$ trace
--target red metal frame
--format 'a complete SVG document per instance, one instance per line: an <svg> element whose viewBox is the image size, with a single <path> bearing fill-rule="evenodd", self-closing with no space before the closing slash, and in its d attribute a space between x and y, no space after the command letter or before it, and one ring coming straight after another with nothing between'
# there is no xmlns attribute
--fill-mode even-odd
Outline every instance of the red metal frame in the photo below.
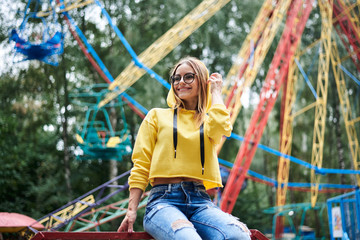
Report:
<svg viewBox="0 0 360 240"><path fill-rule="evenodd" d="M92 240L90 239L103 240L136 239L153 239L152 236L145 232L135 232L131 233L125 232L39 232L30 240L83 240L87 239ZM268 238L264 236L261 232L255 229L251 229L251 240L268 240Z"/></svg>
<svg viewBox="0 0 360 240"><path fill-rule="evenodd" d="M232 169L228 180L225 187L220 207L226 212L232 212L234 206L247 172L250 166L260 140L268 118L277 98L279 90L286 78L290 60L293 56L298 43L312 8L312 0L306 0L304 5L302 0L293 0L288 11L288 16L283 34L279 43L266 78L263 88L260 95L260 101L257 108L254 112L248 129L245 135L245 139L241 146Z"/></svg>
<svg viewBox="0 0 360 240"><path fill-rule="evenodd" d="M345 47L356 67L359 72L360 72L360 38L356 31L358 31L351 20L350 20L348 15L342 13L346 10L346 6L344 6L338 1L333 1L333 18L338 20L335 21L334 21L333 25L343 43ZM344 36L343 34L347 35L346 36L348 41L346 41ZM350 49L349 45L351 45L352 46L353 50ZM341 15L343 15L338 19L337 18Z"/></svg>
<svg viewBox="0 0 360 240"><path fill-rule="evenodd" d="M251 235L251 239L254 240L268 240L268 238L259 231L255 229L250 229Z"/></svg>
<svg viewBox="0 0 360 240"><path fill-rule="evenodd" d="M47 240L56 239L60 240L60 239L64 240L77 239L92 239L100 240L123 239L153 239L152 236L145 232L134 232L132 233L124 232L73 232L39 232L31 239L34 240Z"/></svg>

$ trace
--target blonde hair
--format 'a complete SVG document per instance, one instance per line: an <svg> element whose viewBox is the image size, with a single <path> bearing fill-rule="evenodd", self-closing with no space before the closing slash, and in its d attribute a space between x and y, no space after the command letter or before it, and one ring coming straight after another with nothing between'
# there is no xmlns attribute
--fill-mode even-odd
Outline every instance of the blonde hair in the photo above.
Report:
<svg viewBox="0 0 360 240"><path fill-rule="evenodd" d="M205 64L198 59L194 57L185 57L176 64L174 66L170 72L170 76L174 75L176 71L180 65L186 64L193 68L196 77L198 81L198 98L196 110L196 113L194 117L199 128L203 122L205 117L207 104L207 82L209 77L209 73L207 68L206 68ZM185 108L184 102L178 96L174 90L174 95L176 102L174 107L176 108L180 107Z"/></svg>

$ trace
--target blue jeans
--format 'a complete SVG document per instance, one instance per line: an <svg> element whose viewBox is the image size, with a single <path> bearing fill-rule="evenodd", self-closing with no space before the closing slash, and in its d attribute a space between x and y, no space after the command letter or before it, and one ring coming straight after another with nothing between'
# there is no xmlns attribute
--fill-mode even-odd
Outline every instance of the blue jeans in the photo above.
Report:
<svg viewBox="0 0 360 240"><path fill-rule="evenodd" d="M236 239L250 239L250 233L245 224L241 223L238 219L231 215L224 212L213 204L203 185L199 183L189 182L180 182L182 183L172 184L157 185L153 187L150 193L143 222L145 231L158 240L165 239L163 240L177 239L192 240L203 239L207 240Z"/></svg>

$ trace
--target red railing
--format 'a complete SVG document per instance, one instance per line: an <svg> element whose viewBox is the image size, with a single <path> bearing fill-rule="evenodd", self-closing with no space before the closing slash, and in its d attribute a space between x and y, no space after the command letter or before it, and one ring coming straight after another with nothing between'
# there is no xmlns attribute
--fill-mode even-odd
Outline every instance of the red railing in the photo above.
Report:
<svg viewBox="0 0 360 240"><path fill-rule="evenodd" d="M125 239L123 240L134 239L153 239L152 236L145 232L135 232L131 233L125 232L118 233L120 232L39 232L30 240L86 240L90 240L94 239L99 240L118 240ZM251 229L251 240L268 240L268 238L264 236L261 232L255 229Z"/></svg>

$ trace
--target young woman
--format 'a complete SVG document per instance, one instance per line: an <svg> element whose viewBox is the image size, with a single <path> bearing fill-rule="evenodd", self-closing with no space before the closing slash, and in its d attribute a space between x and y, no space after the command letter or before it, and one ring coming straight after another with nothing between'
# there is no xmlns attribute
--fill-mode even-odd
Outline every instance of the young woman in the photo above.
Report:
<svg viewBox="0 0 360 240"><path fill-rule="evenodd" d="M216 72L210 75L205 65L199 59L189 57L181 60L176 64L171 72L171 88L168 94L167 101L170 108L165 109L155 108L150 111L141 124L133 151L132 159L134 164L129 178L130 194L127 213L118 230L132 232L138 205L142 194L149 182L152 186L143 222L145 231L157 239L187 239L191 240L202 239L250 239L250 232L245 225L229 214L225 213L212 203L206 190L217 187L222 187L221 179L215 145L220 142L223 135L229 136L232 130L229 113L224 104L221 96L222 82L222 76Z"/></svg>

